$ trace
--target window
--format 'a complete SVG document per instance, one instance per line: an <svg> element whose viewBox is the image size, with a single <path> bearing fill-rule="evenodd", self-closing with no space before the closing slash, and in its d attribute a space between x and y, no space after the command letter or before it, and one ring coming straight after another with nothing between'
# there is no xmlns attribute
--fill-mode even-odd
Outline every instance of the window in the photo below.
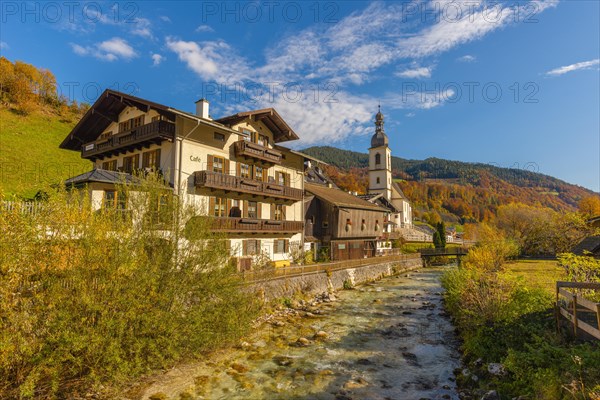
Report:
<svg viewBox="0 0 600 400"><path fill-rule="evenodd" d="M105 190L103 200L103 208L108 209L126 210L127 203L125 193L114 190Z"/></svg>
<svg viewBox="0 0 600 400"><path fill-rule="evenodd" d="M135 154L135 155L124 157L123 162L123 170L128 173L131 173L139 168L139 154Z"/></svg>
<svg viewBox="0 0 600 400"><path fill-rule="evenodd" d="M268 147L268 137L264 135L258 135L258 144L266 147L267 145Z"/></svg>
<svg viewBox="0 0 600 400"><path fill-rule="evenodd" d="M289 241L286 239L283 239L279 240L275 240L274 243L274 253L279 254L283 254L288 252L289 246Z"/></svg>
<svg viewBox="0 0 600 400"><path fill-rule="evenodd" d="M142 115L143 116L139 116L132 119L132 125L131 127L132 129L140 126L143 125L144 121L144 116Z"/></svg>
<svg viewBox="0 0 600 400"><path fill-rule="evenodd" d="M223 217L227 216L226 212L227 206L227 200L226 198L216 197L212 197L210 203L211 201L211 207L212 205L210 212L212 216L219 217Z"/></svg>
<svg viewBox="0 0 600 400"><path fill-rule="evenodd" d="M160 148L155 150L143 153L142 167L145 168L155 169L158 170L160 166Z"/></svg>
<svg viewBox="0 0 600 400"><path fill-rule="evenodd" d="M173 213L172 215L173 210L172 206L171 199L168 193L158 193L150 196L149 203L149 212L148 217L150 218L150 222L157 223L166 223L172 221Z"/></svg>
<svg viewBox="0 0 600 400"><path fill-rule="evenodd" d="M264 180L264 171L263 167L257 166L255 166L254 171L255 169L254 179L262 181Z"/></svg>
<svg viewBox="0 0 600 400"><path fill-rule="evenodd" d="M285 173L281 172L276 172L276 183L283 186L289 186L290 184L290 174Z"/></svg>
<svg viewBox="0 0 600 400"><path fill-rule="evenodd" d="M243 255L246 256L255 255L260 253L260 240L246 240L244 241L243 242Z"/></svg>
<svg viewBox="0 0 600 400"><path fill-rule="evenodd" d="M126 120L128 121L120 122L119 125L119 132L122 132L127 131L131 129L131 120Z"/></svg>
<svg viewBox="0 0 600 400"><path fill-rule="evenodd" d="M251 178L250 166L247 164L240 163L240 176L243 178Z"/></svg>
<svg viewBox="0 0 600 400"><path fill-rule="evenodd" d="M213 156L213 172L224 173L224 169L225 161L223 157L221 157Z"/></svg>
<svg viewBox="0 0 600 400"><path fill-rule="evenodd" d="M363 232L366 228L366 223L365 219L362 219L361 225L361 229Z"/></svg>
<svg viewBox="0 0 600 400"><path fill-rule="evenodd" d="M274 220L281 221L285 220L285 206L281 204L275 204L274 207L274 214L272 217Z"/></svg>
<svg viewBox="0 0 600 400"><path fill-rule="evenodd" d="M116 160L106 161L102 163L102 168L103 170L112 171L116 171L117 169L117 160L115 159Z"/></svg>
<svg viewBox="0 0 600 400"><path fill-rule="evenodd" d="M323 221L322 224L322 228L326 229L330 226L329 225L328 221Z"/></svg>
<svg viewBox="0 0 600 400"><path fill-rule="evenodd" d="M218 141L225 142L225 135L221 133L217 132L214 132L214 139Z"/></svg>
<svg viewBox="0 0 600 400"><path fill-rule="evenodd" d="M376 183L379 184L380 184L380 179L378 176L376 179Z"/></svg>
<svg viewBox="0 0 600 400"><path fill-rule="evenodd" d="M252 202L250 201L247 203L248 207L247 214L248 218L250 218L254 219L258 218L258 213L257 206L258 208L257 202Z"/></svg>
<svg viewBox="0 0 600 400"><path fill-rule="evenodd" d="M375 164L377 165L381 164L381 157L380 153L376 153L375 158Z"/></svg>

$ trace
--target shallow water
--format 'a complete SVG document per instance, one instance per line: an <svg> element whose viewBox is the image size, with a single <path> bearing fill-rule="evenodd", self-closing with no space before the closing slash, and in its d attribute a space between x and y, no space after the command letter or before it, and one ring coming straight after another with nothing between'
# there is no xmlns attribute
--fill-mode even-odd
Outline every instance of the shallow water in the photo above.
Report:
<svg viewBox="0 0 600 400"><path fill-rule="evenodd" d="M206 361L172 370L157 379L144 390L143 398L158 392L166 393L170 398L178 399L183 392L193 395L187 398L208 399L394 399L400 400L439 399L458 399L453 378L453 370L459 366L459 355L453 327L442 309L439 278L444 268L429 268L406 275L388 278L350 290L339 291L335 301L307 307L312 314L300 311L298 316L277 319L276 324L264 323L241 348L219 352ZM306 346L297 345L297 340L302 337L309 340ZM321 338L314 336L320 330L328 336Z"/></svg>

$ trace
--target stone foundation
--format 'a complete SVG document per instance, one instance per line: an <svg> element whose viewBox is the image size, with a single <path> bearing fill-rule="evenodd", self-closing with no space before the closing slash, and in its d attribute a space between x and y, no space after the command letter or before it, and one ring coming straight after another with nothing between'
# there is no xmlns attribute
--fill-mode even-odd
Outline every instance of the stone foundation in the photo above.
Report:
<svg viewBox="0 0 600 400"><path fill-rule="evenodd" d="M298 293L311 295L344 288L344 282L353 286L385 277L415 269L423 268L422 258L416 258L414 259L381 263L353 268L331 271L330 276L326 272L321 272L292 277L281 277L255 285L257 290L262 290L267 301L278 298L291 297Z"/></svg>

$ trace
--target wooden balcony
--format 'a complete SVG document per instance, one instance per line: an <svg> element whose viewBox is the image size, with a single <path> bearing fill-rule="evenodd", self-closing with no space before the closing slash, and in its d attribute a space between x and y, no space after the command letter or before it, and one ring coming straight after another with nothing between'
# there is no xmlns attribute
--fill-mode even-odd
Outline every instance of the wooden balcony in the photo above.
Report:
<svg viewBox="0 0 600 400"><path fill-rule="evenodd" d="M267 200L271 199L291 201L300 201L303 197L303 190L273 183L265 182L209 171L198 171L194 173L195 186L199 188L207 188L213 190L218 190L226 192L224 193L233 192L242 195L249 195L250 198L254 199L258 198Z"/></svg>
<svg viewBox="0 0 600 400"><path fill-rule="evenodd" d="M234 143L234 148L236 157L247 159L249 158L257 162L264 164L281 164L282 157L282 153L277 150L244 140L241 140Z"/></svg>
<svg viewBox="0 0 600 400"><path fill-rule="evenodd" d="M291 234L303 232L303 221L282 221L246 218L220 217L212 217L211 220L212 224L211 227L214 231L233 234Z"/></svg>
<svg viewBox="0 0 600 400"><path fill-rule="evenodd" d="M158 144L165 140L174 140L175 124L167 121L155 121L127 131L121 132L114 135L82 145L82 158L94 160L95 158L105 157L145 147L155 143Z"/></svg>

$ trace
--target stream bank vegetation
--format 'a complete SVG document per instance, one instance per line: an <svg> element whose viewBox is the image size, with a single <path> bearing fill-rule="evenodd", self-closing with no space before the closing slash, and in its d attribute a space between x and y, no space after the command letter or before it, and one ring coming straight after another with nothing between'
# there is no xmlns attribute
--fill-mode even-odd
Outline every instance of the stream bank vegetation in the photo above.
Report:
<svg viewBox="0 0 600 400"><path fill-rule="evenodd" d="M482 224L478 229L479 242L463 260L461 267L450 270L443 276L443 285L446 289L445 302L463 341L462 348L467 369L457 374L459 387L465 392L465 398L478 398L494 389L498 399L600 399L600 352L597 343L585 343L557 334L554 314L555 286L557 280L596 281L600 280L600 261L589 257L561 254L557 260L529 260L509 261L522 253L524 242L532 250L534 245L512 231L510 235L496 226ZM563 238L552 244L537 242L538 249L564 244ZM530 232L529 237L551 236Z"/></svg>
<svg viewBox="0 0 600 400"><path fill-rule="evenodd" d="M82 398L94 392L102 398L114 397L105 387L118 387L143 374L200 356L203 352L234 343L249 330L260 309L255 297L244 292L240 277L228 263L229 254L223 239L211 233L207 219L195 218L193 224L187 223L197 210L174 196L156 174L139 179L135 186L122 185L117 192L117 198L126 200L127 206L93 211L92 201L85 190L48 189L45 204L35 214L16 210L0 212L0 322L0 398Z"/></svg>

